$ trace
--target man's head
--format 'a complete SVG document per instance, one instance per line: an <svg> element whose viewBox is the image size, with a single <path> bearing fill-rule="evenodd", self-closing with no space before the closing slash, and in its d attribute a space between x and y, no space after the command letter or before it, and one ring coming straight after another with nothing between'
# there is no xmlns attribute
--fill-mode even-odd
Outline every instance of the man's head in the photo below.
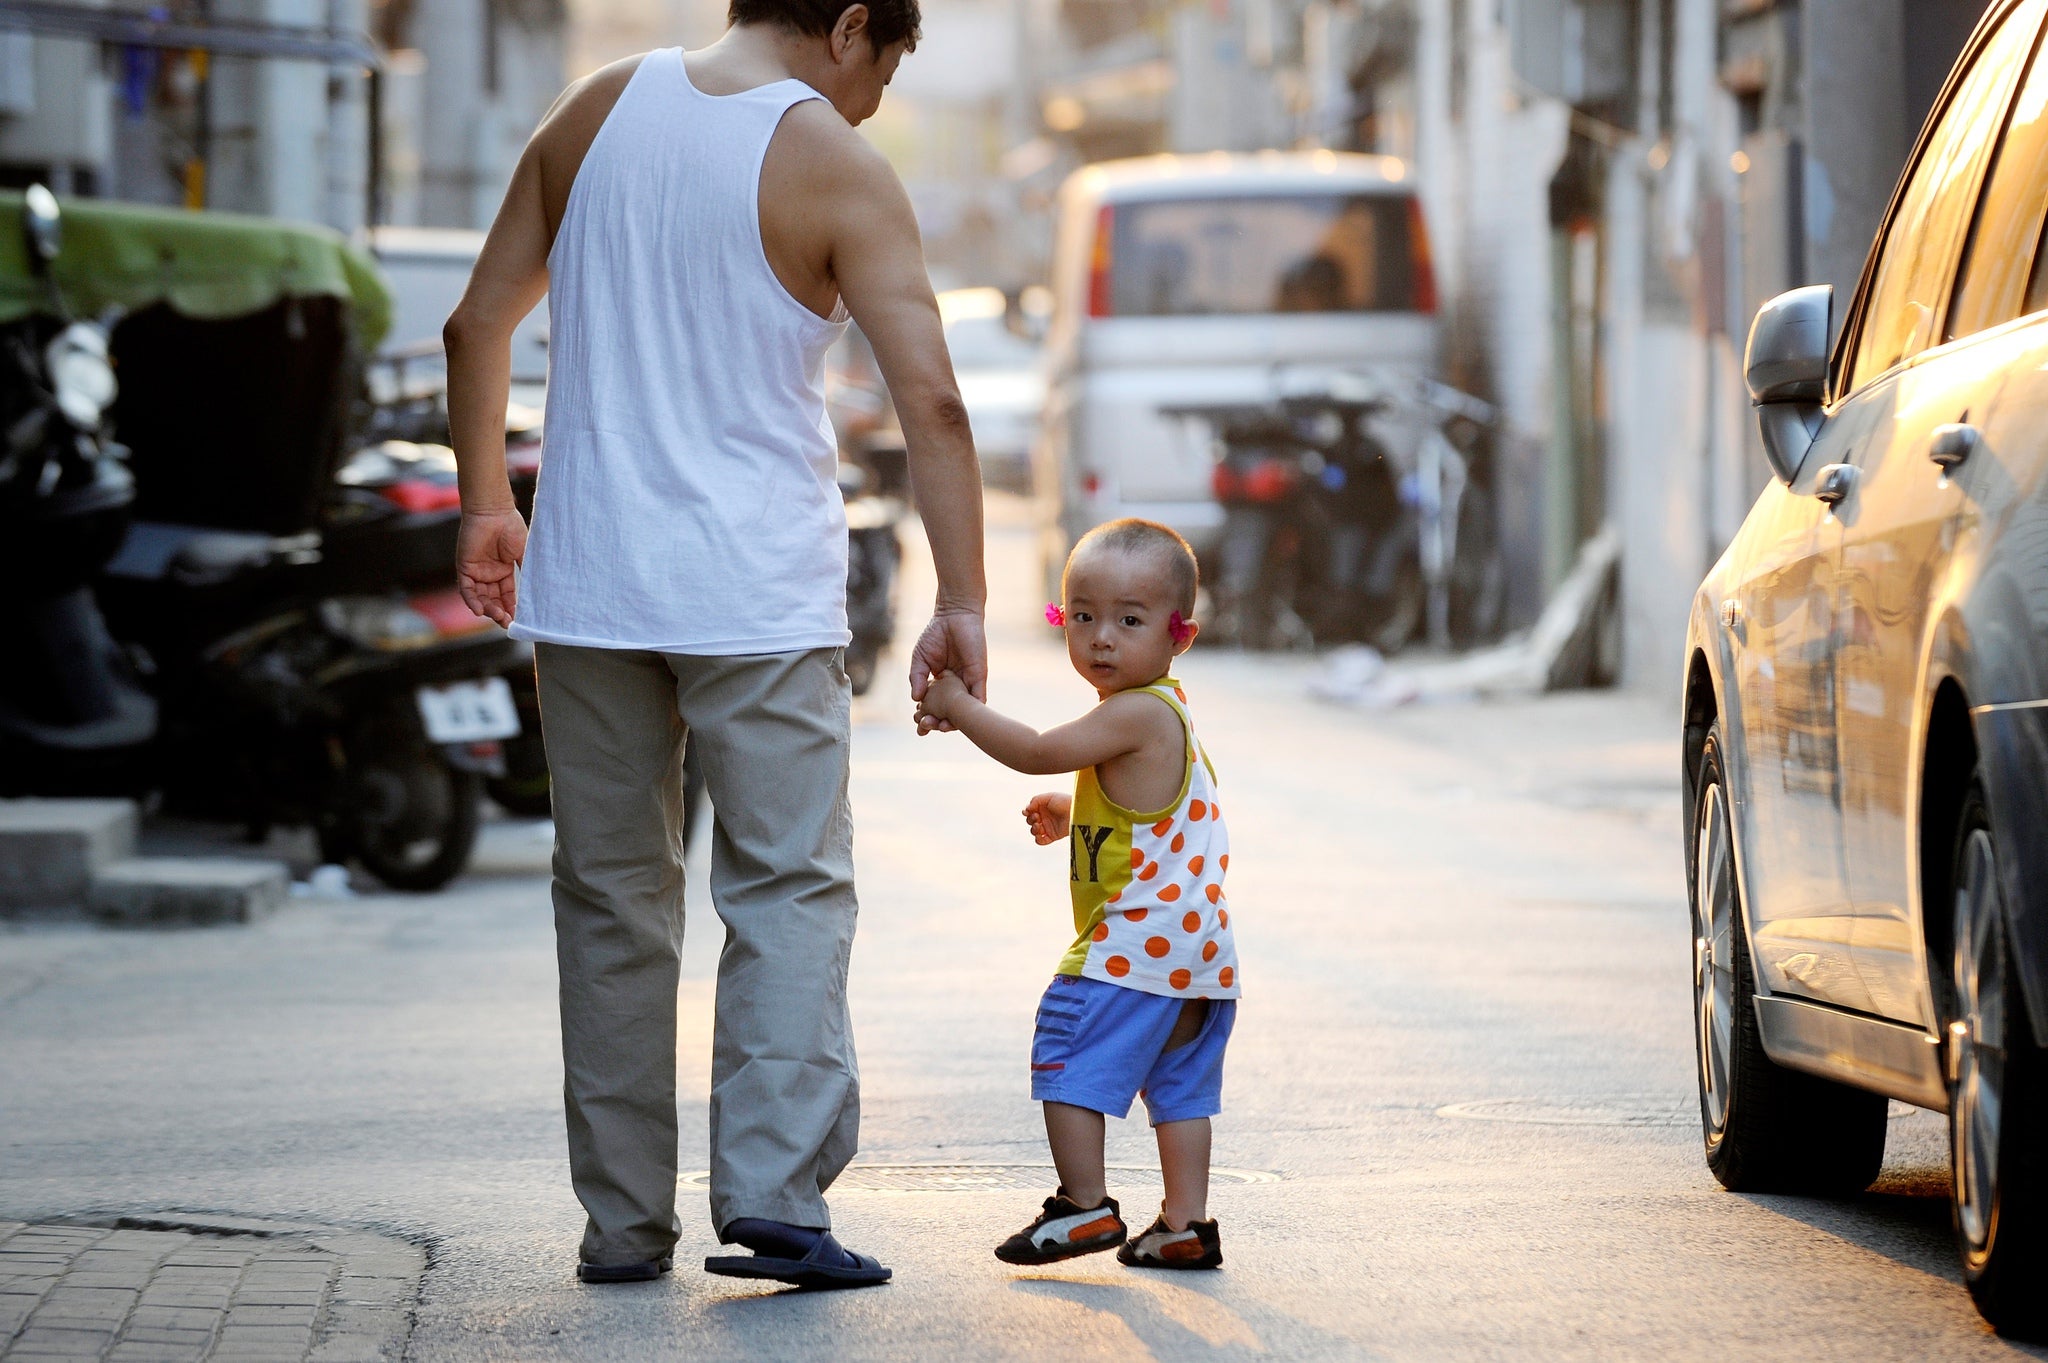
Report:
<svg viewBox="0 0 2048 1363"><path fill-rule="evenodd" d="M902 56L917 45L921 20L919 0L874 0L870 3L841 0L730 0L728 19L731 25L771 27L801 42L806 50L800 76L827 98L849 123L857 125L874 114Z"/></svg>

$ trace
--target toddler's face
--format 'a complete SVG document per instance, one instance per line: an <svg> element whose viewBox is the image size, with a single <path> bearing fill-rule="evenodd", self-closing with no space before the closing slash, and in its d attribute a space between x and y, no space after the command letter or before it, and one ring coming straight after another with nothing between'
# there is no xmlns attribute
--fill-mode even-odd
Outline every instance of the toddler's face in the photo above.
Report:
<svg viewBox="0 0 2048 1363"><path fill-rule="evenodd" d="M1172 659L1192 642L1192 632L1185 641L1175 642L1168 622L1176 609L1167 575L1153 555L1095 548L1074 560L1067 570L1065 585L1066 636L1071 665L1103 695L1149 684L1168 672Z"/></svg>

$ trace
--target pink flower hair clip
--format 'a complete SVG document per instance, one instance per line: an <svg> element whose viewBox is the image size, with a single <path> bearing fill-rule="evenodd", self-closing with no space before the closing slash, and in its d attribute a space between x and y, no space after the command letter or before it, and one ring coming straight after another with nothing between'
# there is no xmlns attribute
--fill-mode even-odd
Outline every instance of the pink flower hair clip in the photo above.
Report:
<svg viewBox="0 0 2048 1363"><path fill-rule="evenodd" d="M1047 623L1055 627L1064 628L1067 622L1063 608L1058 602L1049 602L1045 609L1045 618Z"/></svg>
<svg viewBox="0 0 2048 1363"><path fill-rule="evenodd" d="M1185 644L1193 637L1193 627L1177 610L1171 613L1168 623L1169 633L1176 644Z"/></svg>

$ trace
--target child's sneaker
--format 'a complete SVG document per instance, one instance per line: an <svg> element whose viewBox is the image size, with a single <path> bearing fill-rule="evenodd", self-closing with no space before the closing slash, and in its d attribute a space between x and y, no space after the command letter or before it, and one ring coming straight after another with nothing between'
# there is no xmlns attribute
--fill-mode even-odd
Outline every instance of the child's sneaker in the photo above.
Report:
<svg viewBox="0 0 2048 1363"><path fill-rule="evenodd" d="M1129 1233L1115 1198L1106 1198L1098 1208L1082 1208L1067 1198L1063 1187L1054 1196L1045 1199L1041 1215L1027 1228L1008 1238L993 1251L1002 1262L1031 1265L1049 1263L1110 1249L1124 1243Z"/></svg>
<svg viewBox="0 0 2048 1363"><path fill-rule="evenodd" d="M1217 1220L1190 1221L1186 1230L1177 1232L1170 1229L1162 1216L1138 1237L1128 1239L1118 1251L1118 1260L1128 1266L1182 1270L1211 1269L1220 1267L1222 1260Z"/></svg>

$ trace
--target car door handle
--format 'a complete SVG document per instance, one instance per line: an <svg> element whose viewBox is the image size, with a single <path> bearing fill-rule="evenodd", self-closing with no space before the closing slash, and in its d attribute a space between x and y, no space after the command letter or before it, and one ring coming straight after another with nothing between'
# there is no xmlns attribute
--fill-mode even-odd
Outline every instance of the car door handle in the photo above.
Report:
<svg viewBox="0 0 2048 1363"><path fill-rule="evenodd" d="M1814 494L1819 500L1832 507L1842 503L1854 488L1859 473L1856 465L1844 463L1833 463L1819 469Z"/></svg>
<svg viewBox="0 0 2048 1363"><path fill-rule="evenodd" d="M1981 436L1977 428L1966 423L1955 423L1939 426L1934 430L1928 457L1946 471L1967 460L1980 443Z"/></svg>

